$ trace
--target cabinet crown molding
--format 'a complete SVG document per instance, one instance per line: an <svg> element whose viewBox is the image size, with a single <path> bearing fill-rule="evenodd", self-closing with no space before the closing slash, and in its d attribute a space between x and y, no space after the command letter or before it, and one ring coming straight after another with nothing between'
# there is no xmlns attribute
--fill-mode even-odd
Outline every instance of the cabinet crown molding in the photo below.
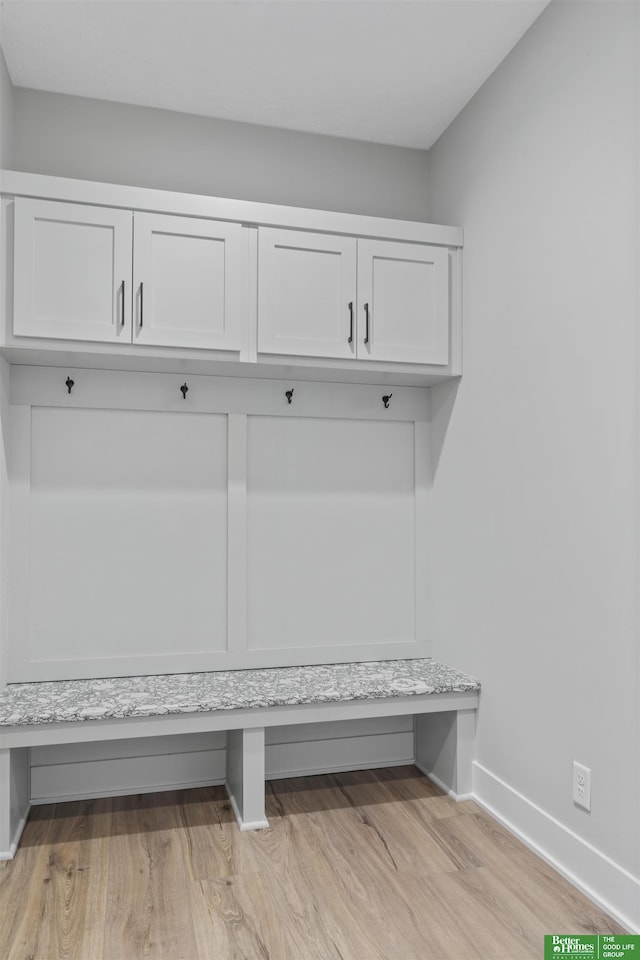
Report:
<svg viewBox="0 0 640 960"><path fill-rule="evenodd" d="M2 169L0 173L0 193L6 196L54 200L66 202L133 209L142 212L152 212L232 221L246 225L272 226L320 232L340 233L358 236L455 247L463 247L463 229L459 227L281 205L244 200L174 192L141 187L64 178Z"/></svg>

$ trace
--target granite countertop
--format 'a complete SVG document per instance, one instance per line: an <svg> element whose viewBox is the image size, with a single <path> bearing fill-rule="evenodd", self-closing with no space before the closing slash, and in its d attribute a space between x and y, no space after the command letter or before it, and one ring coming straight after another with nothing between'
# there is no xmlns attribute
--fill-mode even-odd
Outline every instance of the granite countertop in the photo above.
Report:
<svg viewBox="0 0 640 960"><path fill-rule="evenodd" d="M478 691L481 687L477 680L432 659L416 659L257 669L104 679L41 682L10 684L0 691L0 726L131 717L144 717L295 704L345 701L429 694Z"/></svg>

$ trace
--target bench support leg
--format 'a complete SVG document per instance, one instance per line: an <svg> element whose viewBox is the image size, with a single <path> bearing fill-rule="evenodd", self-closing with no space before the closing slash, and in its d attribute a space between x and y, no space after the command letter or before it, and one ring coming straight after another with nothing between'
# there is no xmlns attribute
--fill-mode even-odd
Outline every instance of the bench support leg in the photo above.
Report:
<svg viewBox="0 0 640 960"><path fill-rule="evenodd" d="M232 731L228 732L226 789L235 815L241 830L251 830L265 828L269 826L265 813L265 736L264 727Z"/></svg>
<svg viewBox="0 0 640 960"><path fill-rule="evenodd" d="M416 766L443 789L457 800L469 799L472 794L472 765L474 754L476 714L475 708L450 712L421 714L416 716L415 740Z"/></svg>
<svg viewBox="0 0 640 960"><path fill-rule="evenodd" d="M15 855L18 845L30 809L30 748L14 748L12 749L0 749L0 860L11 860Z"/></svg>

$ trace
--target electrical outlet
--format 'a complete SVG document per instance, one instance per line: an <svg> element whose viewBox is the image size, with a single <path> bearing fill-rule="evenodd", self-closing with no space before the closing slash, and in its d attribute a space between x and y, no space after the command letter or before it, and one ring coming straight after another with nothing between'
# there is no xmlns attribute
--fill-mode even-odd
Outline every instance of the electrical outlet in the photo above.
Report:
<svg viewBox="0 0 640 960"><path fill-rule="evenodd" d="M588 768L574 761L573 766L573 802L590 812L591 809L591 770Z"/></svg>

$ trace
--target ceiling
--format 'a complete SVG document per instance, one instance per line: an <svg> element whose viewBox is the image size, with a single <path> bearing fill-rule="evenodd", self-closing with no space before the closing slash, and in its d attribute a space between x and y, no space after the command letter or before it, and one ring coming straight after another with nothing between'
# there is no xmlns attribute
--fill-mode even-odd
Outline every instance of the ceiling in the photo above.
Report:
<svg viewBox="0 0 640 960"><path fill-rule="evenodd" d="M424 149L429 148L542 12L549 0L196 0L4 0L1 7L3 48L12 82L17 86L297 130Z"/></svg>

